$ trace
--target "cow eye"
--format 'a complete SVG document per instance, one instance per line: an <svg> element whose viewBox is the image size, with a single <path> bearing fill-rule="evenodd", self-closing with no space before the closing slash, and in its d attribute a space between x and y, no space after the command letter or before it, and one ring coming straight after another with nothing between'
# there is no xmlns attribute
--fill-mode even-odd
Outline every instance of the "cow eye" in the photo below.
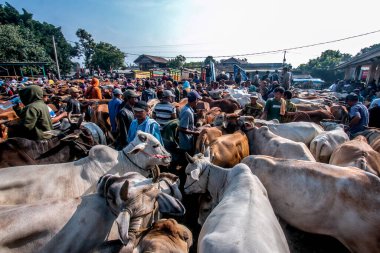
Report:
<svg viewBox="0 0 380 253"><path fill-rule="evenodd" d="M159 144L155 145L153 145L153 148L158 148L159 146Z"/></svg>

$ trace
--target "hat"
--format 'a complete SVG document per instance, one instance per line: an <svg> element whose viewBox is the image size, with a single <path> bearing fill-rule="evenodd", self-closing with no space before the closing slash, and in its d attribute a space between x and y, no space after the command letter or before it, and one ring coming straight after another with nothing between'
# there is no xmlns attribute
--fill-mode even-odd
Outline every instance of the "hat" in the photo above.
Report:
<svg viewBox="0 0 380 253"><path fill-rule="evenodd" d="M187 97L189 102L193 102L197 100L195 99L201 99L202 97L197 93L199 92L193 91L192 91L188 93Z"/></svg>
<svg viewBox="0 0 380 253"><path fill-rule="evenodd" d="M121 90L117 88L113 90L113 94L116 95L122 95L123 94Z"/></svg>
<svg viewBox="0 0 380 253"><path fill-rule="evenodd" d="M258 94L256 93L252 93L250 96L250 98L254 98L258 99Z"/></svg>
<svg viewBox="0 0 380 253"><path fill-rule="evenodd" d="M183 89L191 88L190 87L190 83L187 81L185 81L183 85Z"/></svg>
<svg viewBox="0 0 380 253"><path fill-rule="evenodd" d="M175 97L175 95L169 90L164 90L162 96L163 97Z"/></svg>
<svg viewBox="0 0 380 253"><path fill-rule="evenodd" d="M71 87L69 90L69 93L80 93L80 90L79 89L75 87Z"/></svg>
<svg viewBox="0 0 380 253"><path fill-rule="evenodd" d="M147 103L144 101L138 101L133 108L134 111L147 111L148 107Z"/></svg>
<svg viewBox="0 0 380 253"><path fill-rule="evenodd" d="M127 97L130 98L136 98L140 96L133 90L127 89L129 90L126 90L123 94L123 95L126 99Z"/></svg>

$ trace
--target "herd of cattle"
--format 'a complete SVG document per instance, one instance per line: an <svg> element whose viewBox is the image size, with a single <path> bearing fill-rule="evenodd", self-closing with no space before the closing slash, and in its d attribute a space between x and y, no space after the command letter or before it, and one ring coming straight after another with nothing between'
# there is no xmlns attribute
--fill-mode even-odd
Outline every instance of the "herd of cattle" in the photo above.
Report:
<svg viewBox="0 0 380 253"><path fill-rule="evenodd" d="M229 96L212 105L208 101L198 104L198 124L203 126L196 143L196 156L185 155L189 163L184 171L171 171L176 174L161 173L158 166L168 166L175 154L170 154L152 135L139 131L135 139L121 151L114 150L99 139L90 144L84 141L77 141L83 130L79 131L82 119L67 126L64 135L53 135L64 140L75 140L68 152L74 148L85 150L80 159L67 154L59 159L41 161L41 153L46 158L49 151L58 148L43 144L24 144L22 151L18 146L21 141L7 140L0 144L0 252L187 252L191 251L206 252L298 252L286 228L287 224L305 232L330 236L341 242L349 252L380 252L380 129L370 128L350 140L345 131L343 124L347 122L347 111L344 106L334 103L333 96L301 94L293 101L304 110L301 118L310 122L300 121L285 123L255 119L248 116L239 116L236 112L236 106L244 105L245 95L231 90ZM199 235L179 222L184 214L194 209L185 208L182 199L191 194L201 194L196 206L198 223L202 226ZM90 132L99 134L97 121L95 126L88 127ZM180 182L178 173L185 173L186 182ZM104 123L108 121L102 116L96 118ZM32 154L31 146L40 151ZM183 101L177 104L178 108L184 105Z"/></svg>

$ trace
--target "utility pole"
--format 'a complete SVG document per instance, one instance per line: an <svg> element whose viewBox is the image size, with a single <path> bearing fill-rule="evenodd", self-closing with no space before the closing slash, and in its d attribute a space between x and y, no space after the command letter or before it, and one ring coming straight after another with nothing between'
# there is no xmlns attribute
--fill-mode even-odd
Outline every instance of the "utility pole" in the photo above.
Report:
<svg viewBox="0 0 380 253"><path fill-rule="evenodd" d="M283 63L283 67L285 67L286 61L286 51L284 51Z"/></svg>
<svg viewBox="0 0 380 253"><path fill-rule="evenodd" d="M57 67L58 79L61 80L60 71L58 60L57 55L55 40L54 36L52 36L53 41L53 45L55 57L56 65Z"/></svg>

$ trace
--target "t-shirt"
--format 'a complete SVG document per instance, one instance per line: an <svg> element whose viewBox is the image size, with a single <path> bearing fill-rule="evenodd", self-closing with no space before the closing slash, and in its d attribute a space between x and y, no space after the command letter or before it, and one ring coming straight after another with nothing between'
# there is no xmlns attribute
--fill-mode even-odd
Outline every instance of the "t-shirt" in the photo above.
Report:
<svg viewBox="0 0 380 253"><path fill-rule="evenodd" d="M369 114L368 110L362 103L358 102L350 108L350 112L349 113L350 119L355 118L353 117L359 116L360 118L360 120L358 124L354 126L351 126L350 130L349 130L351 134L354 134L358 132L366 130L365 129L365 127L367 127L369 123Z"/></svg>
<svg viewBox="0 0 380 253"><path fill-rule="evenodd" d="M195 128L194 125L194 112L192 108L187 104L182 108L179 118L180 119L180 123L179 127L194 131ZM190 134L186 134L181 131L179 131L179 145L181 149L190 151L193 149L194 145L194 136Z"/></svg>
<svg viewBox="0 0 380 253"><path fill-rule="evenodd" d="M154 108L154 112L156 117L155 119L160 126L160 130L164 126L171 120L172 114L175 114L176 112L175 107L169 103L167 102L161 102L157 104L156 104Z"/></svg>
<svg viewBox="0 0 380 253"><path fill-rule="evenodd" d="M158 123L153 119L151 119L147 116L145 120L140 124L139 125L137 119L134 119L131 124L128 133L128 143L132 142L133 140L136 136L138 130L140 130L144 132L149 133L152 135L163 145L163 141L160 132Z"/></svg>
<svg viewBox="0 0 380 253"><path fill-rule="evenodd" d="M57 123L52 124L53 129L55 130L60 129L61 125L61 122L59 121L55 122ZM55 112L47 105L51 119L55 118L56 116Z"/></svg>
<svg viewBox="0 0 380 253"><path fill-rule="evenodd" d="M280 120L281 118L280 111L281 105L281 101L278 101L273 98L267 100L264 111L268 112L267 113L267 120L277 119Z"/></svg>
<svg viewBox="0 0 380 253"><path fill-rule="evenodd" d="M116 119L117 115L121 108L122 100L118 98L114 97L108 104L108 108L110 121L111 125L111 131L114 132L117 130L117 126Z"/></svg>

